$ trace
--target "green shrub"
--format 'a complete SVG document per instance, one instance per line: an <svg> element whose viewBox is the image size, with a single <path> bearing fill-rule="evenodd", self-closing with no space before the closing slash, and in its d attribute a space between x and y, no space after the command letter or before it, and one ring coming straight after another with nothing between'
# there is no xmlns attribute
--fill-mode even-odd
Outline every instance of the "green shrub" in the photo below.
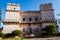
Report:
<svg viewBox="0 0 60 40"><path fill-rule="evenodd" d="M3 36L4 37L12 37L12 34L10 33L8 33Z"/></svg>
<svg viewBox="0 0 60 40"><path fill-rule="evenodd" d="M60 36L60 32L58 32L56 36Z"/></svg>
<svg viewBox="0 0 60 40"><path fill-rule="evenodd" d="M7 34L0 33L0 37L4 38L5 36L6 38Z"/></svg>
<svg viewBox="0 0 60 40"><path fill-rule="evenodd" d="M21 33L23 33L19 30L15 30L11 33L7 33L7 34L0 33L0 37L7 38L5 37L9 37L20 36Z"/></svg>
<svg viewBox="0 0 60 40"><path fill-rule="evenodd" d="M43 34L45 35L54 35L54 36L57 34L56 30L56 26L54 25L45 25L47 26L43 29L41 30L46 32Z"/></svg>
<svg viewBox="0 0 60 40"><path fill-rule="evenodd" d="M1 33L0 37L5 38L13 37L16 36L11 33L9 33L5 34Z"/></svg>
<svg viewBox="0 0 60 40"><path fill-rule="evenodd" d="M0 33L0 37L2 37L6 34Z"/></svg>
<svg viewBox="0 0 60 40"><path fill-rule="evenodd" d="M19 30L15 30L11 32L13 33L12 34L16 36L20 36L22 32Z"/></svg>

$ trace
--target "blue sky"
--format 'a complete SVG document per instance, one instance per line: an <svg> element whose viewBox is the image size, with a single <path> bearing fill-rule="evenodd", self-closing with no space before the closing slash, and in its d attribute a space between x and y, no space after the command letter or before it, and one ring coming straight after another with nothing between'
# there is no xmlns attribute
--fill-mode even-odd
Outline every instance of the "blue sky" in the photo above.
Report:
<svg viewBox="0 0 60 40"><path fill-rule="evenodd" d="M20 7L21 11L26 11L31 10L29 11L36 10L34 11L41 9L39 8L40 4L48 3L52 3L53 5L54 10L55 9L54 13L56 14L54 14L57 19L57 15L55 15L60 13L60 0L0 0L0 7L2 10L2 19L4 19L6 7L7 2L8 3L15 3L20 4L21 9Z"/></svg>
<svg viewBox="0 0 60 40"><path fill-rule="evenodd" d="M21 9L20 7L21 11L26 11L31 10L29 11L36 10L34 11L40 10L39 5L40 7L40 4L48 3L52 3L53 5L53 9L55 9L54 12L55 18L59 18L60 17L56 15L60 13L60 0L0 0L0 7L2 10L2 18L3 20L5 16L6 4L9 3L13 3L20 4Z"/></svg>

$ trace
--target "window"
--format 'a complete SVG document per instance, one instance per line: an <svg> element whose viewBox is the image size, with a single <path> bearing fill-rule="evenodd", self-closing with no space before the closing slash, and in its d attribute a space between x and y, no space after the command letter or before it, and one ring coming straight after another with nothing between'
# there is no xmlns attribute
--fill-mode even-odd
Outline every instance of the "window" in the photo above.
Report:
<svg viewBox="0 0 60 40"><path fill-rule="evenodd" d="M29 18L29 22L30 21L33 19Z"/></svg>
<svg viewBox="0 0 60 40"><path fill-rule="evenodd" d="M46 8L47 7L42 8L45 10Z"/></svg>
<svg viewBox="0 0 60 40"><path fill-rule="evenodd" d="M23 18L23 21L25 21L25 18Z"/></svg>
<svg viewBox="0 0 60 40"><path fill-rule="evenodd" d="M23 28L23 32L25 32L25 28Z"/></svg>
<svg viewBox="0 0 60 40"><path fill-rule="evenodd" d="M28 33L31 34L32 34L32 28L28 28Z"/></svg>
<svg viewBox="0 0 60 40"><path fill-rule="evenodd" d="M38 21L38 18L35 18L35 21Z"/></svg>
<svg viewBox="0 0 60 40"><path fill-rule="evenodd" d="M36 29L37 33L39 31L37 27Z"/></svg>
<svg viewBox="0 0 60 40"><path fill-rule="evenodd" d="M16 9L15 7L14 10Z"/></svg>
<svg viewBox="0 0 60 40"><path fill-rule="evenodd" d="M29 26L31 25L30 23Z"/></svg>

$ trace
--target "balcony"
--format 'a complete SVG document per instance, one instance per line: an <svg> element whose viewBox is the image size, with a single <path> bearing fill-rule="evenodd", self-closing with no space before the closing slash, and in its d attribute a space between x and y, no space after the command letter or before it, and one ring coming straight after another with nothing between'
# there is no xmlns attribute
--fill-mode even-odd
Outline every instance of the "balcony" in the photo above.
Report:
<svg viewBox="0 0 60 40"><path fill-rule="evenodd" d="M41 21L21 21L18 23L41 23Z"/></svg>
<svg viewBox="0 0 60 40"><path fill-rule="evenodd" d="M19 22L19 20L15 19L3 19L2 22Z"/></svg>
<svg viewBox="0 0 60 40"><path fill-rule="evenodd" d="M53 23L57 20L53 19L47 19L43 20L40 21L44 22Z"/></svg>
<svg viewBox="0 0 60 40"><path fill-rule="evenodd" d="M45 20L41 20L44 21L54 21L56 19L43 19Z"/></svg>
<svg viewBox="0 0 60 40"><path fill-rule="evenodd" d="M3 19L2 21L3 23L8 22L12 23L10 22L17 23L37 23L48 22L55 22L55 20L53 19L47 20L49 19L44 20L34 21L22 21L14 19Z"/></svg>
<svg viewBox="0 0 60 40"><path fill-rule="evenodd" d="M41 20L35 21L31 20L33 21L19 21L19 23L41 23L45 22L50 23L54 23L56 21L53 19L44 19L46 20Z"/></svg>

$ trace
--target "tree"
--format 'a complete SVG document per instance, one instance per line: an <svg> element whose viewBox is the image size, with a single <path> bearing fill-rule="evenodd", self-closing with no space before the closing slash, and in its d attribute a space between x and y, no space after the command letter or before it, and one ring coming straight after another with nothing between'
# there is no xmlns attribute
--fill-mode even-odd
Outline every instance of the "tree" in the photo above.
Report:
<svg viewBox="0 0 60 40"><path fill-rule="evenodd" d="M59 29L59 25L56 24L58 24L56 19L55 22L56 23L54 23L56 27L56 31L59 32L58 27Z"/></svg>
<svg viewBox="0 0 60 40"><path fill-rule="evenodd" d="M12 34L16 36L19 36L23 33L19 30L15 30L11 32L13 33Z"/></svg>
<svg viewBox="0 0 60 40"><path fill-rule="evenodd" d="M51 35L56 35L56 26L54 25L45 25L47 26L43 29L42 29L44 32L44 34Z"/></svg>
<svg viewBox="0 0 60 40"><path fill-rule="evenodd" d="M0 28L0 33L1 33L3 28L4 27Z"/></svg>

